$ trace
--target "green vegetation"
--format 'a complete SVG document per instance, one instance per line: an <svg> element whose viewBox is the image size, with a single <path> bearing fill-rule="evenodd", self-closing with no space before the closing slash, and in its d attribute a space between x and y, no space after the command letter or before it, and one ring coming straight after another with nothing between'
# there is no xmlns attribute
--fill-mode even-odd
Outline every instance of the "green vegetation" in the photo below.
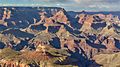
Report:
<svg viewBox="0 0 120 67"><path fill-rule="evenodd" d="M5 49L1 50L0 55L0 59L7 59L5 60L9 59L13 59L19 56L21 53L13 50L10 48L3 48Z"/></svg>
<svg viewBox="0 0 120 67"><path fill-rule="evenodd" d="M67 49L51 49L46 52L48 52L52 55L55 56L64 56L62 55L66 56L70 56L70 55L67 51Z"/></svg>
<svg viewBox="0 0 120 67"><path fill-rule="evenodd" d="M65 60L66 60L67 57L71 55L66 51L68 50L64 49L58 49L52 48L48 49L44 54L42 51L30 51L18 52L10 48L5 48L1 50L0 54L0 58L1 60L4 59L4 60L18 62L20 64L24 64L28 65L31 64L36 66L45 67L51 66L52 67L63 67L60 65L55 64L56 61L59 61L61 63ZM64 67L72 67L72 65L64 65Z"/></svg>
<svg viewBox="0 0 120 67"><path fill-rule="evenodd" d="M117 59L120 59L120 53L114 53L112 54L104 54L96 55L92 58L99 64L104 66L102 67L119 67L120 66L119 62L120 64L120 60Z"/></svg>

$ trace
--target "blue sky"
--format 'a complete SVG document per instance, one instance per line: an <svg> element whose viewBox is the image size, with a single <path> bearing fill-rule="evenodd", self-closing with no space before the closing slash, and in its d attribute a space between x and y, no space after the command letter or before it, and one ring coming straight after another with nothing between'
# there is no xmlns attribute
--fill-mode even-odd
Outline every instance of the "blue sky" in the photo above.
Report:
<svg viewBox="0 0 120 67"><path fill-rule="evenodd" d="M84 10L89 11L120 11L120 6L119 8L120 4L120 0L0 0L0 5L3 6L1 5L8 6L41 6L56 7L62 7L69 11L80 11Z"/></svg>

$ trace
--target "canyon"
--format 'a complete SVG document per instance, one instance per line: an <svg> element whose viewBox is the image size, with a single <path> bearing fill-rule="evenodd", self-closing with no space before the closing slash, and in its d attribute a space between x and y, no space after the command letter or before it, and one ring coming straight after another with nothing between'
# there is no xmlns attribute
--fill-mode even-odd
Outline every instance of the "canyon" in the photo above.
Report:
<svg viewBox="0 0 120 67"><path fill-rule="evenodd" d="M119 66L117 62L120 63L115 59L119 58L120 46L120 21L119 14L120 12L87 12L83 11L81 12L67 11L63 8L57 7L0 7L0 66L3 67L72 67L70 66L77 67L112 67L113 64L111 58L115 61L116 60L117 61L114 65L115 66ZM109 63L107 63L107 60L109 60ZM112 56L115 55L115 57ZM106 57L109 56L109 58Z"/></svg>

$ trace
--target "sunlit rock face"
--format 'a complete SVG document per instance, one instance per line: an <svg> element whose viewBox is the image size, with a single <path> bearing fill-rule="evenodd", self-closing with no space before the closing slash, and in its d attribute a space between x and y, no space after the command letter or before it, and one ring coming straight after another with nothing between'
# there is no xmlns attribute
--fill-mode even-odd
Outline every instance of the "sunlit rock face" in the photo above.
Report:
<svg viewBox="0 0 120 67"><path fill-rule="evenodd" d="M23 67L31 66L31 67L35 65L38 67L40 66L51 67L55 65L59 67L59 66L66 67L73 66L84 67L88 67L92 65L95 67L99 66L100 64L104 65L104 64L100 62L99 63L100 59L98 61L99 55L100 54L111 54L115 53L117 54L120 50L120 36L119 28L120 24L119 17L111 13L110 14L106 14L94 12L90 13L91 12L69 12L62 8L58 7L0 7L0 57L2 64L0 64L1 66L5 66L5 65L9 67L15 66L16 67L18 66ZM9 51L5 50L3 50L9 47ZM18 61L20 62L18 64L17 60ZM47 63L46 65L44 64Z"/></svg>
<svg viewBox="0 0 120 67"><path fill-rule="evenodd" d="M119 56L120 53L115 53L111 54L105 54L95 55L93 58L96 62L104 67L114 67L119 66L119 63L120 61L118 60L120 55ZM92 66L92 65L91 64L91 66Z"/></svg>

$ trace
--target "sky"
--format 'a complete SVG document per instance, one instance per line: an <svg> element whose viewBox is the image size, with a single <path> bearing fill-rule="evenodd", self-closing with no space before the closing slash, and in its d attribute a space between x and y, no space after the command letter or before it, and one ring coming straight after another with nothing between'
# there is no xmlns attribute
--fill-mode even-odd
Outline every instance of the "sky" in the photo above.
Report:
<svg viewBox="0 0 120 67"><path fill-rule="evenodd" d="M0 6L38 6L53 7L60 7L64 8L68 11L83 11L81 10L90 11L120 11L120 0L0 0Z"/></svg>

